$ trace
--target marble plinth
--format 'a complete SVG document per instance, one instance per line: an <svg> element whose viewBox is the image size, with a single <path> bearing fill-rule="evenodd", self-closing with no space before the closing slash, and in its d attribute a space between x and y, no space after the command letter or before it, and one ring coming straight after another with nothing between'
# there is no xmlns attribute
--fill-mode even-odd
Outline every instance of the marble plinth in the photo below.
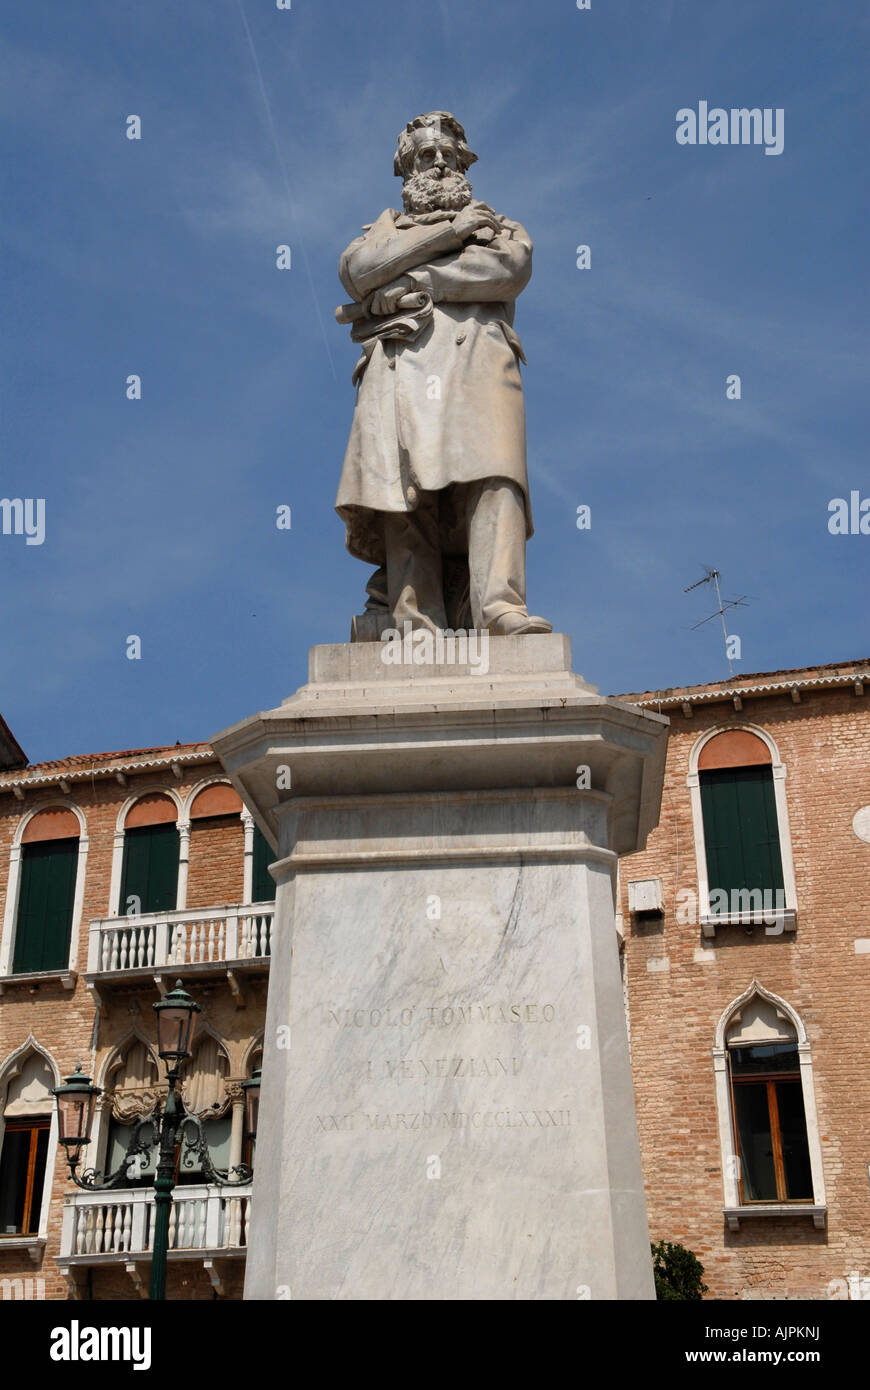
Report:
<svg viewBox="0 0 870 1390"><path fill-rule="evenodd" d="M309 683L281 706L226 730L212 741L236 787L275 847L277 895L245 1297L266 1299L642 1299L654 1297L613 908L616 856L642 846L658 815L668 721L600 695L571 671L568 638L537 635L490 640L486 675L468 665L386 667L378 643L313 648Z"/></svg>

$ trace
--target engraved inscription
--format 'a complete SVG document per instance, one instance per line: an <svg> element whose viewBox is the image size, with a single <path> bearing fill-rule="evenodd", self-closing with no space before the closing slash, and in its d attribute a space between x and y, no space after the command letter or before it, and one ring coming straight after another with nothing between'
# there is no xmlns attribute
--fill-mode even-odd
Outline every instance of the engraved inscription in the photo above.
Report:
<svg viewBox="0 0 870 1390"><path fill-rule="evenodd" d="M362 1112L358 1117L354 1114L315 1116L315 1128L319 1131L353 1130L357 1125L367 1131L392 1132L437 1129L507 1129L568 1127L572 1124L570 1109L547 1109L528 1110L446 1111L439 1114L431 1112Z"/></svg>
<svg viewBox="0 0 870 1390"><path fill-rule="evenodd" d="M361 1109L314 1116L317 1133L357 1132L393 1134L426 1130L484 1132L565 1128L572 1124L570 1110L536 1106L537 1097L500 1084L522 1077L517 1083L527 1093L527 1077L536 1049L526 1054L526 1042L541 1036L538 1027L556 1022L556 1005L537 1000L445 1002L435 1004L394 1000L383 1007L354 1006L338 1001L320 1008L321 1023L328 1029L367 1032L370 1056L351 1060L343 1056L337 1065L340 1073L356 1076L356 1085L376 1088L356 1098ZM416 1100L420 1110L392 1111L383 1087L401 1086L405 1106ZM489 1052L480 1041L478 1029L510 1029ZM345 1108L337 1098L331 1102L337 1112ZM459 1046L456 1054L448 1051L450 1041ZM452 1083L462 1083L462 1090L454 1093ZM470 1030L463 1048L462 1029ZM557 1036L547 1029L548 1040ZM418 1049L428 1055L413 1056Z"/></svg>
<svg viewBox="0 0 870 1390"><path fill-rule="evenodd" d="M522 1059L515 1057L504 1058L500 1057L488 1058L452 1056L426 1060L419 1058L376 1061L370 1058L367 1063L367 1080L385 1079L390 1080L465 1079L514 1075L521 1073Z"/></svg>
<svg viewBox="0 0 870 1390"><path fill-rule="evenodd" d="M416 1023L431 1028L486 1024L539 1023L553 1023L556 1017L556 1007L550 1003L542 1004L535 1002L509 1003L481 1003L438 1006L428 1005L391 1006L383 1009L338 1006L323 1008L323 1021L327 1026L345 1028L409 1027Z"/></svg>

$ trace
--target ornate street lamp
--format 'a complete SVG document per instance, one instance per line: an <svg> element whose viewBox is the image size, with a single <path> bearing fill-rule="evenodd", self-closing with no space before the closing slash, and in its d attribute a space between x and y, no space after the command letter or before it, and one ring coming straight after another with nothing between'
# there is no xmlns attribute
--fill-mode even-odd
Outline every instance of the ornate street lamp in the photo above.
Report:
<svg viewBox="0 0 870 1390"><path fill-rule="evenodd" d="M78 1063L73 1074L67 1077L63 1085L53 1089L56 1101L60 1142L65 1146L71 1179L82 1189L92 1191L121 1187L129 1184L128 1171L131 1163L141 1156L148 1157L153 1143L153 1133L156 1129L156 1117L141 1119L134 1128L122 1165L112 1174L107 1177L92 1168L85 1169L80 1176L76 1172L81 1156L81 1150L90 1143L96 1098L101 1094L101 1088L92 1085L90 1078L82 1074L82 1064ZM150 1140L144 1137L147 1129L153 1131Z"/></svg>
<svg viewBox="0 0 870 1390"><path fill-rule="evenodd" d="M166 1063L170 1077L179 1070L180 1064L190 1056L190 1046L195 1014L201 1012L200 1007L183 988L181 980L178 980L174 989L153 1005L157 1018L158 1054Z"/></svg>
<svg viewBox="0 0 870 1390"><path fill-rule="evenodd" d="M173 990L153 1005L157 1018L158 1052L167 1069L168 1095L163 1111L158 1160L155 1178L155 1216L149 1297L152 1301L165 1299L166 1270L171 1206L176 1168L176 1143L181 1120L184 1114L177 1088L180 1065L190 1056L189 1045L192 1035L195 1013L200 1012L199 1007L184 989L180 979Z"/></svg>
<svg viewBox="0 0 870 1390"><path fill-rule="evenodd" d="M141 1160L145 1167L157 1143L158 1157L155 1178L155 1213L149 1299L165 1300L166 1272L170 1215L176 1171L176 1147L181 1144L180 1166L193 1169L198 1163L207 1181L231 1188L250 1183L252 1170L242 1163L231 1170L239 1176L234 1179L214 1168L201 1120L185 1111L177 1088L181 1066L189 1056L194 1019L200 1008L177 980L175 988L153 1006L157 1014L158 1052L167 1069L168 1094L161 1110L159 1103L152 1115L137 1121L121 1166L107 1177L92 1168L76 1173L82 1150L90 1141L95 1102L101 1092L82 1072L80 1063L61 1087L54 1088L59 1122L59 1136L66 1149L70 1176L77 1186L89 1192L128 1186L130 1164ZM259 1071L244 1084L249 1133L255 1134L259 1092Z"/></svg>
<svg viewBox="0 0 870 1390"><path fill-rule="evenodd" d="M68 1160L73 1167L78 1164L82 1147L89 1143L96 1099L101 1093L101 1089L91 1084L90 1078L82 1073L82 1063L77 1063L75 1071L65 1079L63 1086L53 1089L56 1099L60 1142L65 1146Z"/></svg>

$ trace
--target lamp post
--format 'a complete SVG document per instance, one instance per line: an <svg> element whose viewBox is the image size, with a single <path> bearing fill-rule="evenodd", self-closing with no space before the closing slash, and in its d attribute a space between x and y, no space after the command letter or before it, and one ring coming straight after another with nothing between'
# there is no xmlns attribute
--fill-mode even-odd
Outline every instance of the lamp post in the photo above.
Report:
<svg viewBox="0 0 870 1390"><path fill-rule="evenodd" d="M71 1179L83 1190L98 1191L121 1187L128 1183L130 1162L141 1156L149 1158L157 1142L158 1156L155 1178L155 1213L149 1297L153 1301L165 1300L166 1273L170 1215L176 1170L176 1149L179 1143L188 1151L182 1162L192 1167L198 1158L205 1177L221 1186L236 1187L248 1184L252 1171L243 1164L231 1169L240 1176L234 1180L214 1168L202 1124L197 1116L186 1113L178 1089L181 1066L189 1056L195 1016L201 1009L177 980L173 990L153 1006L157 1015L158 1053L167 1068L168 1093L162 1109L137 1122L122 1163L108 1178L92 1169L76 1174L82 1148L90 1142L95 1103L101 1092L83 1073L80 1063L62 1086L55 1089L60 1141L65 1147ZM249 1134L255 1137L258 1113L260 1070L243 1083Z"/></svg>
<svg viewBox="0 0 870 1390"><path fill-rule="evenodd" d="M180 1117L183 1112L177 1092L177 1083L181 1065L190 1055L189 1045L199 1007L183 988L180 979L175 988L153 1006L157 1015L158 1055L167 1067L168 1093L161 1120L159 1155L155 1178L155 1216L149 1296L152 1301L165 1299L166 1270L170 1215L175 1174L175 1149Z"/></svg>

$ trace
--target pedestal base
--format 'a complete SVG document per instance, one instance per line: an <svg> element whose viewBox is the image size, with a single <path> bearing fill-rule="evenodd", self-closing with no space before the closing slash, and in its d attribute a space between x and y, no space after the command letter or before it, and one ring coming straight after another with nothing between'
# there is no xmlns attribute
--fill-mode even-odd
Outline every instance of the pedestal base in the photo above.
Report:
<svg viewBox="0 0 870 1390"><path fill-rule="evenodd" d="M419 668L406 677L383 666L377 644L312 650L312 682L283 706L220 735L213 742L250 809L278 842L276 911L245 1297L265 1299L641 1299L654 1297L613 908L615 846L636 848L657 816L667 721L600 697L571 672L566 638L539 636L491 640L488 676ZM280 768L290 769L291 786L282 788Z"/></svg>

